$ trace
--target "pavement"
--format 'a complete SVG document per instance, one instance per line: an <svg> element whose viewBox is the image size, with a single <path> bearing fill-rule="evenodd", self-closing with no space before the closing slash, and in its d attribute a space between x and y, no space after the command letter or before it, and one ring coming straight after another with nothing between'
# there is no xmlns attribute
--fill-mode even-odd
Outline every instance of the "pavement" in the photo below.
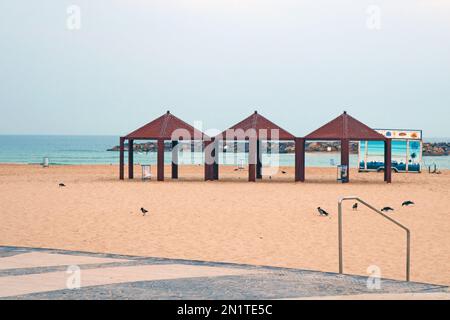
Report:
<svg viewBox="0 0 450 320"><path fill-rule="evenodd" d="M449 287L430 284L381 279L380 289L368 289L366 277L295 269L213 262L103 254L49 249L0 246L0 299L28 300L43 299L57 300L66 299L76 300L143 299L209 299L252 299L256 300L267 299L450 299Z"/></svg>

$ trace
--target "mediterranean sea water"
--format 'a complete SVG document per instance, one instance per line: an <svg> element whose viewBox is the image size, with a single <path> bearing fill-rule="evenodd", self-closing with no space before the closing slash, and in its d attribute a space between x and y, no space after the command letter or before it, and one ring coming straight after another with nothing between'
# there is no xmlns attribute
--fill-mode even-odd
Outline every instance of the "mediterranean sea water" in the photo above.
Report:
<svg viewBox="0 0 450 320"><path fill-rule="evenodd" d="M0 135L0 163L40 164L44 157L48 157L50 164L59 165L82 164L119 164L119 152L105 151L119 144L119 138L114 136L94 136L18 135ZM340 153L306 153L306 166L317 167L328 167L340 164ZM278 158L267 155L263 155L263 164L276 163L283 166L294 166L294 154L280 154ZM439 169L450 169L450 156L432 156L423 157L422 161L425 166L436 164ZM181 164L192 164L203 163L203 152L181 152L179 157ZM221 155L221 162L225 164L234 165L247 162L246 153L226 153ZM156 152L142 153L135 152L135 163L146 164L156 164ZM358 167L358 156L352 154L350 158L352 167ZM171 152L165 152L165 162L171 163ZM442 141L449 141L443 137Z"/></svg>

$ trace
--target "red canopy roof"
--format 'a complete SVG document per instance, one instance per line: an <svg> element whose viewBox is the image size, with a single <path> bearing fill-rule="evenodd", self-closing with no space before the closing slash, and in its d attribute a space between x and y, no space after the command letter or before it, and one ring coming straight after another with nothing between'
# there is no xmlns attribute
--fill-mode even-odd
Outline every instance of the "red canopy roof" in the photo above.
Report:
<svg viewBox="0 0 450 320"><path fill-rule="evenodd" d="M230 139L230 137L237 138L234 134L237 130L241 130L245 132L250 133L250 131L253 131L255 135L253 138L272 140L272 135L271 130L278 130L278 137L274 135L273 139L282 140L294 140L295 136L290 133L272 122L255 111L254 113L245 119L226 130L216 137L223 140ZM265 136L265 131L267 136Z"/></svg>
<svg viewBox="0 0 450 320"><path fill-rule="evenodd" d="M344 111L344 113L328 123L316 130L306 136L305 139L310 140L339 140L343 139L356 140L385 140L386 138L381 134L377 132L361 122L357 120L349 115Z"/></svg>
<svg viewBox="0 0 450 320"><path fill-rule="evenodd" d="M173 132L178 129L183 129L190 133L191 140L201 140L205 137L208 137L204 133L178 118L167 111L167 113L129 134L124 137L127 139L158 139L171 140ZM179 136L175 138L178 140Z"/></svg>

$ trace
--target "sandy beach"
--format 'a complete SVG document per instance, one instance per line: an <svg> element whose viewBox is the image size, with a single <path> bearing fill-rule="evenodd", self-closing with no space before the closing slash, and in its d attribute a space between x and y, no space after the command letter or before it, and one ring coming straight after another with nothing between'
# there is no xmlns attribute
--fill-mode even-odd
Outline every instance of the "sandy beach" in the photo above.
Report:
<svg viewBox="0 0 450 320"><path fill-rule="evenodd" d="M118 166L53 166L47 169L31 165L0 165L0 245L38 247L97 252L289 267L334 272L338 272L337 203L340 196L356 195L379 208L387 205L396 209L391 216L410 228L412 237L411 281L450 285L450 171L443 171L442 175L418 174L393 174L393 184L384 184L382 174L350 172L351 183L344 185L336 183L336 169L310 168L306 171L307 183L293 183L294 168L282 168L287 174L280 174L256 183L247 182L247 171L234 171L234 167L220 167L221 181L203 182L203 166L180 166L179 181L140 181L140 167L136 166L136 180L118 181ZM405 233L364 207L352 212L352 201L345 204L344 231L344 272L351 274L367 275L369 265L379 265L383 277L402 280L405 276ZM331 213L330 217L318 217L316 209L319 205ZM403 200L413 200L417 205L402 209ZM143 217L138 210L142 207L148 208L149 214ZM166 167L166 177L170 177L170 167ZM68 187L57 187L63 181Z"/></svg>

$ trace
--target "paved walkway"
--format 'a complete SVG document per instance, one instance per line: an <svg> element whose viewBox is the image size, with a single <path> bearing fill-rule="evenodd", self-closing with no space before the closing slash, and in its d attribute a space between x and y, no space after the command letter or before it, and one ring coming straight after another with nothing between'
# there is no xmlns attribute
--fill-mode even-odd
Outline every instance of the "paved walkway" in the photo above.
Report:
<svg viewBox="0 0 450 320"><path fill-rule="evenodd" d="M369 299L373 297L379 299L431 298L449 299L448 288L435 285L388 280L382 280L380 290L367 290L366 277L340 275L329 273L280 268L233 264L113 255L42 249L7 247L0 247L0 299L303 299L307 298L328 299Z"/></svg>

